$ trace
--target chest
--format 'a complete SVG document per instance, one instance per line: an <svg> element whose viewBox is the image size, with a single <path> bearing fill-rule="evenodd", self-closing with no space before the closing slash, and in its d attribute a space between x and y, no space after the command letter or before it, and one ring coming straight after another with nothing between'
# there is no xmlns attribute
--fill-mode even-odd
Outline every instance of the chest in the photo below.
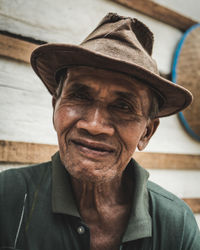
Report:
<svg viewBox="0 0 200 250"><path fill-rule="evenodd" d="M108 250L119 250L123 233L124 230L119 228L105 229L104 229L100 227L96 226L90 229L90 249L93 250L103 250L101 249Z"/></svg>
<svg viewBox="0 0 200 250"><path fill-rule="evenodd" d="M105 209L105 208L98 212L91 209L89 209L82 211L82 218L89 228L90 232L90 246L91 250L118 250L122 241L122 238L126 230L129 218L130 212L130 205L124 206L115 206L108 208L110 209Z"/></svg>
<svg viewBox="0 0 200 250"><path fill-rule="evenodd" d="M99 217L95 216L92 216L93 213L89 214L91 215L89 219L88 218L84 218L84 220L88 226L90 231L90 246L91 250L119 250L123 235L124 235L128 223L129 215L128 211L115 211L115 213L107 214Z"/></svg>

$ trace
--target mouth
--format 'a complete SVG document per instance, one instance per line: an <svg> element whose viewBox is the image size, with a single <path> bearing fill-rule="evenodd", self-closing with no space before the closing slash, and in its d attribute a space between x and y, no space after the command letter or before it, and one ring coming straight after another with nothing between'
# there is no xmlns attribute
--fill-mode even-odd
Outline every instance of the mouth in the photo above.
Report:
<svg viewBox="0 0 200 250"><path fill-rule="evenodd" d="M72 139L71 142L83 153L89 156L89 157L92 156L92 157L105 156L106 154L110 154L109 155L115 152L115 149L111 146L104 143L91 141L92 140L80 139Z"/></svg>

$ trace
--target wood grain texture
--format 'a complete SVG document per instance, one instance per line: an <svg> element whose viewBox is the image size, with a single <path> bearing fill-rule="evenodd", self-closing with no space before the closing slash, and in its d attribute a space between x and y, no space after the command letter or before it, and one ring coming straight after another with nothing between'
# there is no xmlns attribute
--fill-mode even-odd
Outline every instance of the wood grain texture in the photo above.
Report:
<svg viewBox="0 0 200 250"><path fill-rule="evenodd" d="M200 213L200 198L183 198L183 199L190 207L194 213Z"/></svg>
<svg viewBox="0 0 200 250"><path fill-rule="evenodd" d="M1 140L0 143L0 162L12 163L31 164L39 163L50 160L52 155L58 150L58 147L54 145L43 144L31 143L20 142L6 141Z"/></svg>
<svg viewBox="0 0 200 250"><path fill-rule="evenodd" d="M112 0L133 9L147 15L174 27L182 31L186 30L193 25L197 23L197 22L188 17L182 15L168 8L161 5L150 0Z"/></svg>
<svg viewBox="0 0 200 250"><path fill-rule="evenodd" d="M162 153L136 152L134 156L134 157L144 168L151 169L167 169L186 170L200 170L200 155L184 154L180 154Z"/></svg>
<svg viewBox="0 0 200 250"><path fill-rule="evenodd" d="M0 55L12 58L28 63L30 62L30 56L32 52L38 45L35 44L30 42L25 41L15 38L11 37L6 35L0 34Z"/></svg>
<svg viewBox="0 0 200 250"><path fill-rule="evenodd" d="M53 109L52 108L52 98L45 87L41 82L41 81L33 71L30 64L17 61L10 58L2 57L0 60L0 128L0 140L29 142L49 144L57 144L57 137L53 127L52 120Z"/></svg>
<svg viewBox="0 0 200 250"><path fill-rule="evenodd" d="M17 142L13 141L0 140L0 162L13 163L21 163L25 164L30 163L38 163L48 161L52 155L58 150L58 146L54 145L34 143ZM180 169L189 170L200 170L200 156L198 155L173 154L159 153L139 152L134 153L134 157L144 168L151 169L173 169L182 170Z"/></svg>

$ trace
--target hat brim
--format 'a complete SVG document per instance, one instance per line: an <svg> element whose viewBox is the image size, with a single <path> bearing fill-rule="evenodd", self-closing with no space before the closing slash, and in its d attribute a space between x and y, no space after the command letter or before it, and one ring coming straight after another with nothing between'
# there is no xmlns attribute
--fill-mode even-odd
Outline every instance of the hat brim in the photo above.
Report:
<svg viewBox="0 0 200 250"><path fill-rule="evenodd" d="M190 92L186 89L142 67L132 63L127 63L126 61L118 60L114 58L91 51L80 46L63 44L47 44L41 46L34 50L31 56L31 64L34 70L39 77L46 86L50 93L53 95L59 83L56 80L56 75L61 69L68 68L74 66L88 66L111 70L127 74L135 77L143 81L147 85L155 91L161 95L164 101L160 110L157 117L162 117L171 115L176 113L186 108L192 101L192 96Z"/></svg>

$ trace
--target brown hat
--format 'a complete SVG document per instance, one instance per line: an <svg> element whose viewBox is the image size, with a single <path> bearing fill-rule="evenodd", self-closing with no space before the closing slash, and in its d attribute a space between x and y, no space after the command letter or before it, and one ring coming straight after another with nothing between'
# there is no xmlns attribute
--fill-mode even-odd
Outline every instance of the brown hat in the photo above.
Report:
<svg viewBox="0 0 200 250"><path fill-rule="evenodd" d="M192 95L188 90L169 81L159 75L155 61L151 58L153 43L153 35L149 29L142 23L136 19L133 19L129 17L123 17L109 12L103 19L97 27L79 46L67 44L49 44L43 45L34 50L31 57L31 63L34 70L44 83L51 94L53 95L58 85L58 75L61 70L74 66L88 66L106 69L125 73L135 77L141 80L157 93L162 99L162 105L157 117L161 117L170 115L176 113L185 108L192 102Z"/></svg>

